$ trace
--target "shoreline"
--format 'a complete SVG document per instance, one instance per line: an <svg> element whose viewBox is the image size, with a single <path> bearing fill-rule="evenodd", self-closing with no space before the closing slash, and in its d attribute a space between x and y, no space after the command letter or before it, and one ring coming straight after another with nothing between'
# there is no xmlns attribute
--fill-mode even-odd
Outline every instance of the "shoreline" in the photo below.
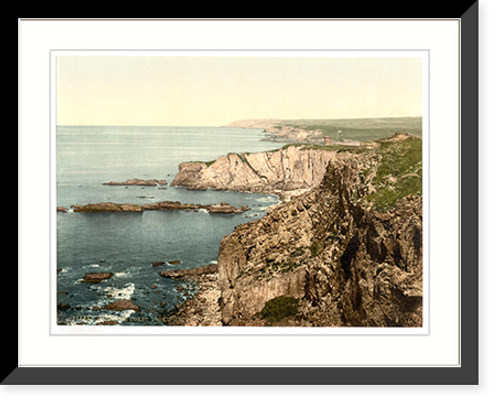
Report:
<svg viewBox="0 0 500 406"><path fill-rule="evenodd" d="M186 275L182 277L183 279L196 282L199 287L195 294L180 305L162 315L160 319L166 326L222 326L222 312L220 306L221 293L219 283L219 274L217 269L217 272L193 275Z"/></svg>

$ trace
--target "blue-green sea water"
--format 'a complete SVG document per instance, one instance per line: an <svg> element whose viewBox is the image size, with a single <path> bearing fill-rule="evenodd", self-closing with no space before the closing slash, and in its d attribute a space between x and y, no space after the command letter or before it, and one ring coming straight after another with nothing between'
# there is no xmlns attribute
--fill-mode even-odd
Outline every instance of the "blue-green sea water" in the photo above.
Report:
<svg viewBox="0 0 500 406"><path fill-rule="evenodd" d="M209 161L230 152L254 152L275 149L277 145L262 141L262 130L216 127L112 127L58 126L57 131L56 150L57 206L105 202L141 204L167 200L206 204L224 202L237 206L248 205L252 210L241 214L212 214L204 212L170 211L146 211L142 213L76 213L71 210L57 214L57 288L58 303L70 304L71 310L58 310L58 323L73 325L94 325L108 321L117 322L121 325L160 325L159 313L173 308L175 303L180 304L195 293L196 287L193 283L161 277L160 271L190 268L216 263L222 238L233 231L237 225L260 218L266 213L266 208L279 202L277 196L223 191L190 191L183 188L169 187L177 172L179 163L186 161ZM132 179L167 179L168 186L147 187L135 186L105 186L104 182ZM131 310L119 312L104 310L104 306L119 299L131 299L142 310L136 314ZM113 276L96 284L80 282L87 272L113 272ZM153 262L167 262L162 266L152 267ZM170 266L169 261L181 261Z"/></svg>

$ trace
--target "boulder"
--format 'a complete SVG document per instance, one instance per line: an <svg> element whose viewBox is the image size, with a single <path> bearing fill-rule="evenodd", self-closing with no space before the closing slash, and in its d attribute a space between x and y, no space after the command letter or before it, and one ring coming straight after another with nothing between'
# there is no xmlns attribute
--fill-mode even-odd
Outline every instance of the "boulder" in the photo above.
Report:
<svg viewBox="0 0 500 406"><path fill-rule="evenodd" d="M71 306L69 304L65 303L60 303L57 305L57 309L61 311L71 310Z"/></svg>
<svg viewBox="0 0 500 406"><path fill-rule="evenodd" d="M119 311L130 310L138 311L141 309L130 300L128 299L121 299L111 303L110 303L105 306L105 310Z"/></svg>
<svg viewBox="0 0 500 406"><path fill-rule="evenodd" d="M221 203L215 204L207 206L206 209L211 213L240 213L243 211L227 203L223 202Z"/></svg>
<svg viewBox="0 0 500 406"><path fill-rule="evenodd" d="M106 273L86 273L82 281L85 282L94 283L98 283L105 279L107 279L111 278L114 274L110 272L106 272Z"/></svg>

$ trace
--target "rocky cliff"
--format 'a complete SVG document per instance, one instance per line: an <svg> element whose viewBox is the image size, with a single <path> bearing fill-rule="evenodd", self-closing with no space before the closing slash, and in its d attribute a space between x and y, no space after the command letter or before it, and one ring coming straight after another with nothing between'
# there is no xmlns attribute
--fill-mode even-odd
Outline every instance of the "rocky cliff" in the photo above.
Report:
<svg viewBox="0 0 500 406"><path fill-rule="evenodd" d="M300 125L290 123L285 120L271 119L249 119L247 120L239 120L225 125L225 127L258 128L262 128L267 133L272 134L272 138L285 139L291 139L299 141L302 141L309 138L314 138L321 137L324 133L319 129L307 129Z"/></svg>
<svg viewBox="0 0 500 406"><path fill-rule="evenodd" d="M232 190L245 192L268 193L273 193L277 191L294 191L311 188L317 186L323 178L328 162L336 156L337 151L333 149L314 149L301 146L290 146L276 151L253 153L231 153L211 162L188 162L180 164L178 174L172 182L171 186L182 186L192 189L199 189Z"/></svg>
<svg viewBox="0 0 500 406"><path fill-rule="evenodd" d="M238 226L233 233L223 238L219 256L219 281L221 289L222 324L227 325L341 326L394 326L417 327L422 325L422 143L420 138L399 134L365 146L357 151L338 153L324 171L321 181L309 191L273 208L260 220ZM312 158L306 166L301 159L301 170L321 167ZM255 184L266 185L261 177L255 174ZM304 181L308 185L312 185L311 180L320 176L320 172ZM285 178L300 182L300 177L292 177L290 171ZM236 167L236 157L232 157L230 168ZM269 158L264 155L260 159L267 165Z"/></svg>

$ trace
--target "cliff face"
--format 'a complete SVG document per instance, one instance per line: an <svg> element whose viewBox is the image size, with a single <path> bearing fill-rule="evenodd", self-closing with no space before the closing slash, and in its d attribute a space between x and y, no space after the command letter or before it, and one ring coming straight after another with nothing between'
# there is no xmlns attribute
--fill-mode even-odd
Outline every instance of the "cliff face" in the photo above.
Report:
<svg viewBox="0 0 500 406"><path fill-rule="evenodd" d="M323 135L322 131L318 129L314 130L307 130L299 126L283 125L272 125L265 128L265 132L272 133L274 138L289 139L303 141L309 138L317 137L321 137Z"/></svg>
<svg viewBox="0 0 500 406"><path fill-rule="evenodd" d="M272 208L263 219L238 226L234 232L223 239L219 256L219 277L222 301L222 322L226 325L346 326L400 326L413 327L422 325L422 197L415 185L421 184L421 139L404 136L386 140L361 153L340 153L328 166L320 183L310 191Z"/></svg>
<svg viewBox="0 0 500 406"><path fill-rule="evenodd" d="M327 164L336 155L336 151L314 150L291 146L276 151L244 154L232 153L222 157L211 163L195 162L180 163L178 176L170 184L174 186L184 186L191 189L201 189L230 190L262 193L278 191L287 191L305 189L309 189L319 184L323 178Z"/></svg>
<svg viewBox="0 0 500 406"><path fill-rule="evenodd" d="M271 119L249 119L247 120L239 120L225 125L225 127L257 128L261 128L268 133L272 133L274 138L301 140L313 137L319 137L322 135L322 131L318 129L312 130L308 130L299 125L286 124L285 120Z"/></svg>

